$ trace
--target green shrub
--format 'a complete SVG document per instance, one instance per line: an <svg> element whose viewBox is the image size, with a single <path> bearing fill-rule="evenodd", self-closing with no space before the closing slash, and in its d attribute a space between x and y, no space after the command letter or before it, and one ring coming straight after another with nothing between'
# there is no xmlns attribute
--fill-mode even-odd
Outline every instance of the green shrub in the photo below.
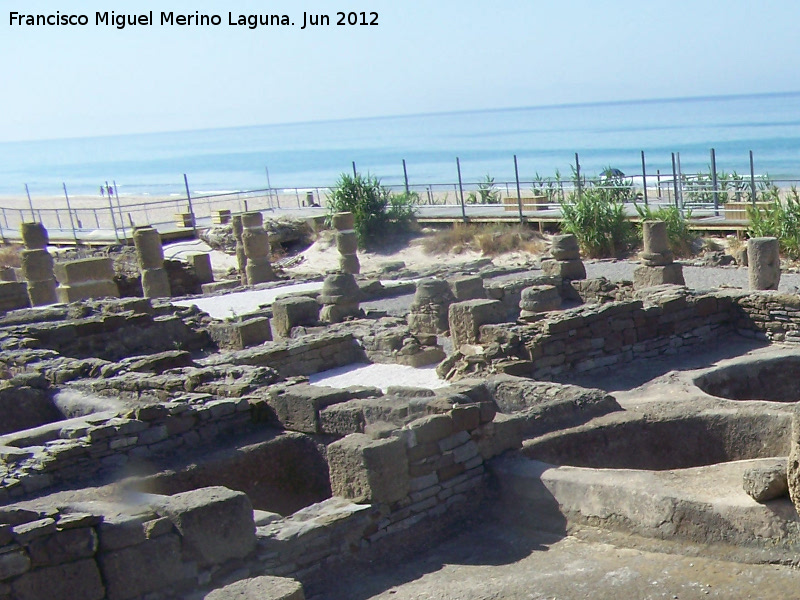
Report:
<svg viewBox="0 0 800 600"><path fill-rule="evenodd" d="M348 211L354 213L355 227L361 249L376 244L388 234L407 229L414 217L418 195L413 192L394 195L388 188L381 185L377 177L358 174L352 176L346 173L341 175L329 197L329 206L332 213Z"/></svg>
<svg viewBox="0 0 800 600"><path fill-rule="evenodd" d="M797 189L793 186L784 204L775 193L768 205L761 207L748 206L747 211L749 221L748 236L753 237L774 237L778 238L782 254L793 259L800 259L800 195Z"/></svg>
<svg viewBox="0 0 800 600"><path fill-rule="evenodd" d="M501 195L500 191L495 189L495 179L488 174L487 174L483 181L479 182L477 192L469 192L466 203L473 204L498 204L501 200Z"/></svg>
<svg viewBox="0 0 800 600"><path fill-rule="evenodd" d="M664 221L666 225L670 248L675 255L679 257L692 256L692 243L697 237L689 228L689 220L691 216L691 211L687 211L685 217L678 208L673 206L663 207L653 210L650 206L635 204L636 209L642 221L650 221L657 220Z"/></svg>
<svg viewBox="0 0 800 600"><path fill-rule="evenodd" d="M562 231L576 235L583 252L589 257L596 258L616 256L630 249L637 239L635 227L626 218L624 204L617 199L617 195L605 188L589 187L578 197L576 193L570 194L569 202L561 203L563 219Z"/></svg>

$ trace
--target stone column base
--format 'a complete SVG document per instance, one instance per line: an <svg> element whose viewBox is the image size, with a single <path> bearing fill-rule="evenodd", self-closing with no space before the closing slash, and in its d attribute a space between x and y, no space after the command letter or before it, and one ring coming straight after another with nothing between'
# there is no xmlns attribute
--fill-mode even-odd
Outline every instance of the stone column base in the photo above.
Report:
<svg viewBox="0 0 800 600"><path fill-rule="evenodd" d="M641 265L635 268L633 279L634 288L636 289L655 286L665 284L685 285L681 264L672 263L664 266L647 266Z"/></svg>

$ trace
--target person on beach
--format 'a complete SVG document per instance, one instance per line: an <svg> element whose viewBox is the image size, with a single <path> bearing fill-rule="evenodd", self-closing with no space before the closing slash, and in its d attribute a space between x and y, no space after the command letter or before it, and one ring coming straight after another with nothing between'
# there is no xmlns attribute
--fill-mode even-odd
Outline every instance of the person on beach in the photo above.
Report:
<svg viewBox="0 0 800 600"><path fill-rule="evenodd" d="M114 193L114 188L110 185L108 185L107 189L108 197L111 198L113 197Z"/></svg>
<svg viewBox="0 0 800 600"><path fill-rule="evenodd" d="M103 185L102 186L101 184L100 189L101 198L104 198L105 196L105 189Z"/></svg>

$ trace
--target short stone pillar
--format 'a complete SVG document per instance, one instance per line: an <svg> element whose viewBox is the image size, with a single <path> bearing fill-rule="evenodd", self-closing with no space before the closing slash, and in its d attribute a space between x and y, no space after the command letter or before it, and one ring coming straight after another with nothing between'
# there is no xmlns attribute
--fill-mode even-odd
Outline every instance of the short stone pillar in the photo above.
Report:
<svg viewBox="0 0 800 600"><path fill-rule="evenodd" d="M260 345L273 339L269 319L265 317L256 317L241 321L214 323L209 327L209 334L220 348L238 350Z"/></svg>
<svg viewBox="0 0 800 600"><path fill-rule="evenodd" d="M214 280L213 272L210 255L207 253L192 253L187 256L187 263L193 268L196 278L201 285L213 282Z"/></svg>
<svg viewBox="0 0 800 600"><path fill-rule="evenodd" d="M247 285L253 285L272 281L276 279L270 263L270 249L269 236L263 225L263 215L257 211L243 214L241 219L242 227L242 241L246 258L246 265Z"/></svg>
<svg viewBox="0 0 800 600"><path fill-rule="evenodd" d="M448 314L449 307L455 300L449 284L445 280L433 278L424 278L417 282L415 295L410 306L410 312L407 319L410 328L414 333L436 335L449 331Z"/></svg>
<svg viewBox="0 0 800 600"><path fill-rule="evenodd" d="M54 273L54 262L52 257L46 249L49 239L46 228L40 223L22 223L21 228L22 237L25 248L21 253L21 270L24 278L27 283L27 292L32 306L39 306L58 303L56 291L57 283Z"/></svg>
<svg viewBox="0 0 800 600"><path fill-rule="evenodd" d="M682 269L682 266L673 262L674 255L670 249L665 221L646 221L642 222L644 249L640 256L642 264L635 269L633 278L634 288L642 288L665 284L685 285Z"/></svg>
<svg viewBox="0 0 800 600"><path fill-rule="evenodd" d="M449 310L449 325L452 342L455 349L459 349L462 344L476 344L480 342L480 325L500 323L505 321L506 310L499 300L481 299L483 300L473 300L450 304Z"/></svg>
<svg viewBox="0 0 800 600"><path fill-rule="evenodd" d="M110 297L119 298L119 290L114 280L114 271L111 257L95 257L64 262L55 264L55 273L59 283L56 291L60 302L67 303L94 298Z"/></svg>
<svg viewBox="0 0 800 600"><path fill-rule="evenodd" d="M235 253L236 251L237 264L240 276L240 283L243 285L247 285L247 276L246 271L247 259L244 248L242 237L243 232L242 219L242 215L236 215L232 217L232 228L236 244Z"/></svg>
<svg viewBox="0 0 800 600"><path fill-rule="evenodd" d="M748 267L750 290L777 290L779 285L781 273L778 239L773 237L749 238L747 245Z"/></svg>
<svg viewBox="0 0 800 600"><path fill-rule="evenodd" d="M399 437L392 437L376 440L365 434L354 433L328 445L327 452L332 494L360 503L393 503L407 496L409 489L408 459L406 454L405 441Z"/></svg>
<svg viewBox="0 0 800 600"><path fill-rule="evenodd" d="M483 282L483 278L479 275L465 275L448 279L448 283L455 298L455 301L463 301L475 299L481 299L486 298L486 294Z"/></svg>
<svg viewBox="0 0 800 600"><path fill-rule="evenodd" d="M352 212L341 212L333 214L332 221L333 226L336 231L336 241L337 249L340 254L339 262L341 271L352 274L358 274L360 271L360 263L357 255L358 243L357 235L354 229L354 216Z"/></svg>
<svg viewBox="0 0 800 600"><path fill-rule="evenodd" d="M521 310L520 315L520 320L532 321L541 317L541 313L559 309L561 305L561 297L556 287L552 285L538 285L525 288L521 291L521 299L519 305Z"/></svg>
<svg viewBox="0 0 800 600"><path fill-rule="evenodd" d="M163 268L164 258L160 235L153 227L142 227L136 229L133 236L140 268L143 293L145 298L162 298L171 296L171 291L167 271Z"/></svg>
<svg viewBox="0 0 800 600"><path fill-rule="evenodd" d="M290 337L292 328L299 326L312 326L317 324L319 320L320 307L317 301L309 297L296 296L298 297L277 298L272 305L272 329L275 336L286 338Z"/></svg>
<svg viewBox="0 0 800 600"><path fill-rule="evenodd" d="M318 301L322 306L319 318L323 323L338 323L350 317L355 317L360 315L359 302L361 294L354 276L349 273L336 272L326 276Z"/></svg>
<svg viewBox="0 0 800 600"><path fill-rule="evenodd" d="M576 236L570 234L565 235L557 235L552 237L550 251L552 258L542 260L541 267L545 275L550 276L554 276L569 280L586 279L586 273L585 267L580 257L579 245Z"/></svg>

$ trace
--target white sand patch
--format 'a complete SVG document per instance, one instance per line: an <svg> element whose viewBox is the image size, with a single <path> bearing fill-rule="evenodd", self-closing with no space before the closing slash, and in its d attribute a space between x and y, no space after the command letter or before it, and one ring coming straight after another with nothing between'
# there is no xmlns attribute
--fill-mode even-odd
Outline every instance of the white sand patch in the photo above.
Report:
<svg viewBox="0 0 800 600"><path fill-rule="evenodd" d="M283 295L292 293L315 292L322 289L323 281L291 284L270 289L241 291L205 298L198 298L191 300L174 300L172 304L186 307L194 305L215 319L223 320L254 312L265 306L271 306L275 299ZM412 280L388 280L380 282L386 287L397 286Z"/></svg>
<svg viewBox="0 0 800 600"><path fill-rule="evenodd" d="M391 262L402 261L410 269L421 270L446 264L451 265L473 262L485 257L479 252L473 251L466 251L456 254L431 255L426 253L422 246L422 239L415 239L410 242L408 246L394 253L389 254L359 251L358 256L361 267L361 274L379 272L384 264ZM284 268L287 273L305 274L310 273L322 273L339 268L339 255L332 232L325 231L321 234L319 239L299 255L303 257L302 262L292 267Z"/></svg>
<svg viewBox="0 0 800 600"><path fill-rule="evenodd" d="M434 366L420 368L391 364L369 364L357 363L318 373L309 377L309 384L339 388L344 388L357 385L378 387L385 392L391 386L404 386L436 389L448 386L449 383L438 378Z"/></svg>
<svg viewBox="0 0 800 600"><path fill-rule="evenodd" d="M269 306L278 297L290 293L319 291L322 287L322 282L309 282L278 287L270 289L235 292L218 296L188 300L178 300L171 303L180 306L190 306L195 305L201 310L207 313L213 318L220 320L254 312L263 306Z"/></svg>
<svg viewBox="0 0 800 600"><path fill-rule="evenodd" d="M189 254L202 253L209 253L211 262L212 270L216 273L226 273L232 268L238 268L237 260L235 256L231 256L219 250L214 250L202 240L190 240L168 244L163 247L165 259L179 260L187 262Z"/></svg>

